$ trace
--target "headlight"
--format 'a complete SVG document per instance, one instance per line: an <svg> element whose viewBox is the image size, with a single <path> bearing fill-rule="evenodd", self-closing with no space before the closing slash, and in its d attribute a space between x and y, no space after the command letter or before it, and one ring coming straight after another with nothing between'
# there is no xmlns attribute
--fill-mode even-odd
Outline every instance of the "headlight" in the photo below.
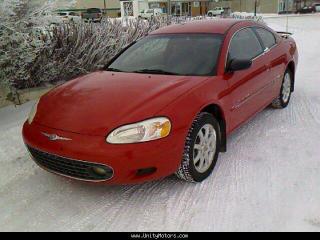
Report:
<svg viewBox="0 0 320 240"><path fill-rule="evenodd" d="M132 143L145 142L159 139L167 137L170 133L171 129L171 123L169 119L162 117L151 119L139 123L123 126L111 132L107 138L107 142L113 144L127 144Z"/></svg>
<svg viewBox="0 0 320 240"><path fill-rule="evenodd" d="M28 122L30 125L33 121L35 117L37 112L37 108L39 103L39 99L34 105L32 108L30 113L29 114L28 118Z"/></svg>

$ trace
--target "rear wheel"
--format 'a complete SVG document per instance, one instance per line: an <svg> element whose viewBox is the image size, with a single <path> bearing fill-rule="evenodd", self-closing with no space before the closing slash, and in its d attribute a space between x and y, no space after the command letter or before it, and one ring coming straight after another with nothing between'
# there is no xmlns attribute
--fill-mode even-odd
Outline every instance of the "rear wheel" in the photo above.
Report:
<svg viewBox="0 0 320 240"><path fill-rule="evenodd" d="M291 98L292 90L292 84L293 74L290 72L292 71L287 70L284 76L283 82L281 88L279 96L272 102L272 107L279 109L281 109L286 108L289 104Z"/></svg>
<svg viewBox="0 0 320 240"><path fill-rule="evenodd" d="M208 13L208 15L209 17L213 17L213 13Z"/></svg>
<svg viewBox="0 0 320 240"><path fill-rule="evenodd" d="M190 182L201 182L210 176L216 164L219 155L221 142L221 136L220 127L218 121L211 114L207 113L200 113L194 121L186 139L185 148L182 161L178 170L175 174L181 179Z"/></svg>

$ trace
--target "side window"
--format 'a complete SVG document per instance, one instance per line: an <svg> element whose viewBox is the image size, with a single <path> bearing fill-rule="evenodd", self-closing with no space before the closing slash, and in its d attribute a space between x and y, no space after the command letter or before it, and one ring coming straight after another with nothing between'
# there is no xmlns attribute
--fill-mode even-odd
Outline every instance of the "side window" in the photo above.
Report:
<svg viewBox="0 0 320 240"><path fill-rule="evenodd" d="M263 49L256 35L251 28L247 28L237 32L231 41L231 42L228 55L228 60L235 59L249 59L251 60L263 53Z"/></svg>
<svg viewBox="0 0 320 240"><path fill-rule="evenodd" d="M256 31L258 35L259 35L262 40L263 43L266 48L270 48L274 46L276 43L276 39L274 35L274 34L269 31L262 28L257 28Z"/></svg>

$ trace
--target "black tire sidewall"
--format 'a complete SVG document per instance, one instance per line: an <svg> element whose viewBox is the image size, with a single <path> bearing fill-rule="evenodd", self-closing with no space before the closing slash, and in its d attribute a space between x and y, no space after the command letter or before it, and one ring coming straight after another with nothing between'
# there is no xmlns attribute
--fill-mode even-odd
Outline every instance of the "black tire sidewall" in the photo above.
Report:
<svg viewBox="0 0 320 240"><path fill-rule="evenodd" d="M207 178L209 176L210 176L216 165L218 158L220 150L221 142L221 135L219 123L217 121L211 114L203 114L195 126L190 136L191 140L189 144L190 144L189 153L188 151L190 161L189 164L189 171L192 177L195 182L201 182ZM216 132L217 136L217 140L216 153L215 153L213 161L210 167L207 171L203 173L199 173L196 169L194 163L194 158L193 154L195 142L198 134L202 127L207 124L209 124L213 126Z"/></svg>

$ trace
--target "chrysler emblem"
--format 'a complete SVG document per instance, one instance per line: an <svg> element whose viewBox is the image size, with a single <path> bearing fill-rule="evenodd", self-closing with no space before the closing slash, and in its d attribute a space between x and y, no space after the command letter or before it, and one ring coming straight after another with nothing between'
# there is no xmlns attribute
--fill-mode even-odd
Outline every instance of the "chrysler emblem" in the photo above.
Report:
<svg viewBox="0 0 320 240"><path fill-rule="evenodd" d="M42 132L43 135L47 137L50 141L71 141L72 139L61 137L55 134L50 134Z"/></svg>

